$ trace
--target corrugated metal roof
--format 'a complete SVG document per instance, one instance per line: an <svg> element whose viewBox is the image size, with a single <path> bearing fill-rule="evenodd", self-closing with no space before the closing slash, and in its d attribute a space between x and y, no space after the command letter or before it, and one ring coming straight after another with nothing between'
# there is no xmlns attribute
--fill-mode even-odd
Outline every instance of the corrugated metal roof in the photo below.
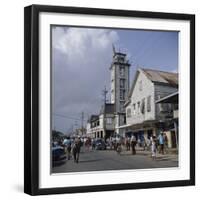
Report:
<svg viewBox="0 0 200 200"><path fill-rule="evenodd" d="M168 85L177 86L178 84L178 73L174 73L170 72L161 71L150 69L142 69L142 70L149 79L154 82L161 83L170 84Z"/></svg>
<svg viewBox="0 0 200 200"><path fill-rule="evenodd" d="M151 69L140 68L136 71L135 76L135 77L132 83L132 85L130 89L128 97L130 98L131 96L136 83L139 73L143 72L148 79L157 84L163 84L178 88L178 73L175 73L163 71Z"/></svg>

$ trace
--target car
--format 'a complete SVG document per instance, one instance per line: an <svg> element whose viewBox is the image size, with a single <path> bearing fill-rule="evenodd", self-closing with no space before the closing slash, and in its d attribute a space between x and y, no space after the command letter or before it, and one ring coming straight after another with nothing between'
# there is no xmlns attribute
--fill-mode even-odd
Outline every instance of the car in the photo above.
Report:
<svg viewBox="0 0 200 200"><path fill-rule="evenodd" d="M95 142L95 149L98 150L106 150L106 143L101 139L97 139Z"/></svg>
<svg viewBox="0 0 200 200"><path fill-rule="evenodd" d="M64 148L58 145L57 146L53 146L52 149L52 162L53 166L60 165L60 164L64 164L66 161L66 156Z"/></svg>

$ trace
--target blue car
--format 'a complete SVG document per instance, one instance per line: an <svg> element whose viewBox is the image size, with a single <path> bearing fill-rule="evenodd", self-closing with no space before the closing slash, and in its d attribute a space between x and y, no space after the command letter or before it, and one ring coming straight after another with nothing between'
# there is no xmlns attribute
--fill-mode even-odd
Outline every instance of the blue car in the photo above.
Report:
<svg viewBox="0 0 200 200"><path fill-rule="evenodd" d="M53 146L52 149L52 162L53 166L61 164L64 164L66 160L66 155L63 147L59 146Z"/></svg>

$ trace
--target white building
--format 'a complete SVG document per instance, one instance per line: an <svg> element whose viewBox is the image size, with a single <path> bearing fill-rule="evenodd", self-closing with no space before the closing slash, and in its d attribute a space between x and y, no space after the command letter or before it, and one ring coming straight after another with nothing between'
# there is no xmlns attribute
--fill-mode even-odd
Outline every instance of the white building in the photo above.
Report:
<svg viewBox="0 0 200 200"><path fill-rule="evenodd" d="M114 134L114 123L115 119L114 110L114 104L108 104L106 103L102 108L99 115L92 115L88 121L87 126L87 136L91 137L92 138L104 138L106 139L110 137Z"/></svg>
<svg viewBox="0 0 200 200"><path fill-rule="evenodd" d="M149 137L153 134L158 134L158 131L163 128L163 122L168 118L172 117L173 114L171 104L156 104L155 102L159 99L172 93L176 92L178 89L178 73L173 73L148 69L139 69L137 71L129 93L128 99L125 104L126 110L126 125L119 127L124 134L129 131L134 133L141 139L144 137Z"/></svg>
<svg viewBox="0 0 200 200"><path fill-rule="evenodd" d="M178 92L175 92L162 98L156 101L156 104L166 104L170 103L172 106L173 111L173 115L169 120L169 118L165 120L166 126L170 127L164 131L168 139L168 147L173 148L178 147L179 136L178 131L179 133L178 126L179 122L178 107L178 96L179 98Z"/></svg>

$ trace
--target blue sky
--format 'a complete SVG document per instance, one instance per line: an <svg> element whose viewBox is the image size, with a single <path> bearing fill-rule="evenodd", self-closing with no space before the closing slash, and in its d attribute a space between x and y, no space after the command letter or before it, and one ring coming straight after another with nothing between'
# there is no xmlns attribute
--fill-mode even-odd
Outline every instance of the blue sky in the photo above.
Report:
<svg viewBox="0 0 200 200"><path fill-rule="evenodd" d="M112 61L112 44L114 44L117 51L120 51L127 54L127 56L131 63L130 74L130 81L132 82L136 69L140 67L174 72L178 72L178 32L151 31L137 30L107 29L100 29L68 27L58 27L54 26L52 29L52 66L53 70L52 85L52 98L53 102L52 109L52 127L65 133L79 127L80 125L81 112L84 112L84 116L85 122L91 114L97 114L99 111L102 104L102 91L105 85L110 90L110 73L109 68Z"/></svg>

